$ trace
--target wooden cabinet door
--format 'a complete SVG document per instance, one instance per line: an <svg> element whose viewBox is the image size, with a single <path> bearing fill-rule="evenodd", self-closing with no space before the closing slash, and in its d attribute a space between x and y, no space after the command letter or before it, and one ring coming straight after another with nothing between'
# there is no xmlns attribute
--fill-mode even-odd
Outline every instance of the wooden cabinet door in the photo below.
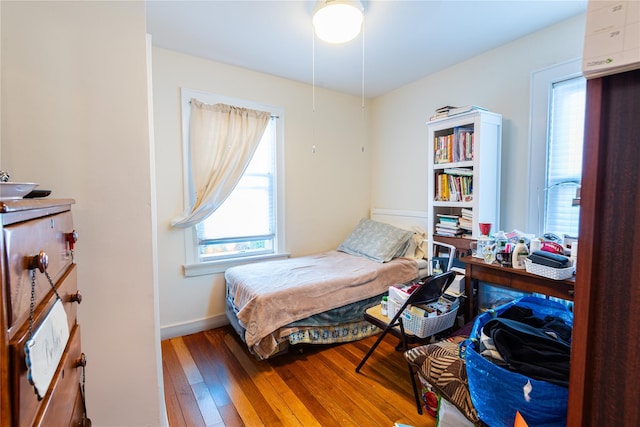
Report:
<svg viewBox="0 0 640 427"><path fill-rule="evenodd" d="M579 244L575 293L575 312L572 344L569 392L568 425L578 427L587 425L602 426L640 426L640 386L637 380L640 348L637 338L640 334L640 287L638 283L640 268L634 257L640 249L640 129L640 69L590 80L587 83L587 107L581 195Z"/></svg>

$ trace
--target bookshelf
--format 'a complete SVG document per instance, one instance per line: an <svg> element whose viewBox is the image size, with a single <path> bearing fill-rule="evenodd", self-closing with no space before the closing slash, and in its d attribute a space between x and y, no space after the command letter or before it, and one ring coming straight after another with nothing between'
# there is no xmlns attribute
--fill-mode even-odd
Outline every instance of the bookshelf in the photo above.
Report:
<svg viewBox="0 0 640 427"><path fill-rule="evenodd" d="M492 233L499 230L500 200L502 115L484 110L474 110L461 114L439 118L427 122L429 147L428 152L428 239L453 244L460 250L469 248L469 238L479 237L479 222L492 222Z"/></svg>

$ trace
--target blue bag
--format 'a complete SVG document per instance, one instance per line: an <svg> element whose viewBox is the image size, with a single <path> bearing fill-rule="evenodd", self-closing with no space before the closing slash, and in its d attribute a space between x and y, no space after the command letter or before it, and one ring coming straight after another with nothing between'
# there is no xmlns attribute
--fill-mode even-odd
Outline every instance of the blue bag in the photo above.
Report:
<svg viewBox="0 0 640 427"><path fill-rule="evenodd" d="M478 316L475 321L469 338L465 343L464 355L471 399L480 419L491 427L513 426L517 410L530 427L541 426L549 427L554 426L562 427L566 425L566 418L568 395L568 388L531 378L497 365L479 354L479 340L481 331L486 323L514 305L531 309L535 317L544 318L551 315L560 318L570 327L573 323L573 313L561 303L538 297L524 297L488 311Z"/></svg>

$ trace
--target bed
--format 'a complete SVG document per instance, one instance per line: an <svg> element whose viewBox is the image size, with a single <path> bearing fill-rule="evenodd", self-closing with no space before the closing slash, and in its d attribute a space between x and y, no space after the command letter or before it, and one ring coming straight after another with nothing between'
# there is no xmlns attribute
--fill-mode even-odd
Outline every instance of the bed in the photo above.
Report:
<svg viewBox="0 0 640 427"><path fill-rule="evenodd" d="M259 359L266 359L285 352L292 346L302 344L330 344L357 340L378 333L379 329L363 319L363 312L378 303L391 285L410 282L428 274L424 242L426 213L409 211L372 210L370 218L362 220L335 250L306 256L248 264L231 268L226 271L226 314L231 324L252 353Z"/></svg>

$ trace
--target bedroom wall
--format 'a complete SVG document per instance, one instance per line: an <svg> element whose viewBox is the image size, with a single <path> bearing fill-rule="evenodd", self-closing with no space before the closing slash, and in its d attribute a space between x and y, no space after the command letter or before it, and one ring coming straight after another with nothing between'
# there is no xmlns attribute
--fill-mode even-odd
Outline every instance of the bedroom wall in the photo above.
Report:
<svg viewBox="0 0 640 427"><path fill-rule="evenodd" d="M171 228L170 224L183 210L183 180L180 117L180 88L184 87L284 108L286 249L294 256L336 248L361 218L368 215L370 204L370 147L365 142L365 152L360 151L362 143L368 140L368 106L362 113L361 98L316 88L315 112L312 101L312 86L159 48L153 48L153 85L157 181L160 320L164 336L218 326L226 322L224 311L224 276L220 274L185 278L182 269L185 262L185 231ZM312 153L312 145L316 145L316 154Z"/></svg>
<svg viewBox="0 0 640 427"><path fill-rule="evenodd" d="M78 311L83 351L87 355L86 390L88 415L96 426L151 426L166 425L162 387L159 334L157 325L154 276L153 205L148 115L145 19L145 2L23 2L1 1L2 81L0 167L9 171L13 180L39 182L40 188L53 190L51 197L76 199L72 212L79 237L75 254L78 267L78 286L84 297Z"/></svg>
<svg viewBox="0 0 640 427"><path fill-rule="evenodd" d="M516 179L515 175L528 171L530 81L531 73L546 67L581 57L585 23L584 14L560 23L475 57L436 74L429 76L375 99L372 108L372 175L372 207L423 210L427 208L426 192L427 128L425 124L436 108L446 105L478 105L503 115L501 199L501 228L505 230L519 229L526 230L528 180Z"/></svg>

